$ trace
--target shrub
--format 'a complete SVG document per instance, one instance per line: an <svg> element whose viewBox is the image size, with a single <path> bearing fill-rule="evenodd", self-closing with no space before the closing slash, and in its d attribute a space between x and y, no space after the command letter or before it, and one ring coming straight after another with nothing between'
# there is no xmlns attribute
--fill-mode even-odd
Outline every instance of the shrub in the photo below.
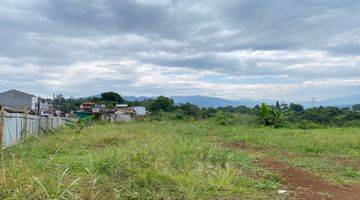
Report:
<svg viewBox="0 0 360 200"><path fill-rule="evenodd" d="M70 121L69 118L66 122L66 126L74 130L76 132L74 133L79 133L86 127L91 125L94 119L94 117L92 116L84 118L79 118L75 120L71 119Z"/></svg>
<svg viewBox="0 0 360 200"><path fill-rule="evenodd" d="M234 124L234 119L232 115L226 112L222 111L218 111L215 115L215 120L217 124L222 125L227 125Z"/></svg>
<svg viewBox="0 0 360 200"><path fill-rule="evenodd" d="M234 123L248 126L257 126L258 124L256 116L249 114L242 114L236 113L233 115L234 119Z"/></svg>
<svg viewBox="0 0 360 200"><path fill-rule="evenodd" d="M352 121L347 121L345 124L346 127L360 127L360 120L350 120Z"/></svg>
<svg viewBox="0 0 360 200"><path fill-rule="evenodd" d="M293 123L287 123L286 127L288 128L297 129L305 129L303 130L314 129L325 128L325 126L317 123L315 123L311 121L305 120L301 120L301 121Z"/></svg>
<svg viewBox="0 0 360 200"><path fill-rule="evenodd" d="M261 123L266 126L272 126L276 128L278 128L284 126L285 118L285 114L284 110L277 108L272 108L264 103L260 106L258 113L258 115L260 118Z"/></svg>

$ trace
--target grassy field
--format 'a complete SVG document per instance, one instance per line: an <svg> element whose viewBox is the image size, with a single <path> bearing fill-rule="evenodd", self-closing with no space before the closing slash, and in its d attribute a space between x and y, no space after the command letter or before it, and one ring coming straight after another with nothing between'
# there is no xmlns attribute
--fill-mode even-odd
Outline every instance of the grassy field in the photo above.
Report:
<svg viewBox="0 0 360 200"><path fill-rule="evenodd" d="M37 199L41 198L52 199L288 199L290 194L278 194L278 190L287 188L277 174L265 169L255 161L260 157L272 157L304 169L336 184L345 183L349 184L360 183L360 175L357 167L360 160L360 129L336 129L300 130L261 128L253 128L241 126L219 126L211 121L202 122L138 122L123 124L99 124L86 128L79 134L70 129L62 129L56 135L34 138L30 141L5 150L1 152L0 179L0 199ZM232 149L225 144L243 143L249 146L249 149Z"/></svg>
<svg viewBox="0 0 360 200"><path fill-rule="evenodd" d="M292 165L306 170L336 184L343 184L360 183L360 128L333 128L309 130L278 129L266 128L231 127L217 133L225 140L230 143L244 143L249 145L255 149L264 148L261 152L264 156L277 158L287 162Z"/></svg>

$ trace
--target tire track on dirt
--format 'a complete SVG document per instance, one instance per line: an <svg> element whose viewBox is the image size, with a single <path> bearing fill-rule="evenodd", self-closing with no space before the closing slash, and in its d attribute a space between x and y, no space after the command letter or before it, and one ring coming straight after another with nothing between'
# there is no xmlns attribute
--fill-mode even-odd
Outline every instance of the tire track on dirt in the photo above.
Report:
<svg viewBox="0 0 360 200"><path fill-rule="evenodd" d="M340 186L334 185L320 178L306 172L298 168L293 167L286 163L272 158L259 158L256 162L260 165L269 170L278 173L282 178L284 182L294 193L293 198L297 199L314 200L324 199L325 200L360 200L360 185ZM251 147L244 143L231 143L223 145L226 147L248 151L257 152L263 152L265 148L255 148Z"/></svg>

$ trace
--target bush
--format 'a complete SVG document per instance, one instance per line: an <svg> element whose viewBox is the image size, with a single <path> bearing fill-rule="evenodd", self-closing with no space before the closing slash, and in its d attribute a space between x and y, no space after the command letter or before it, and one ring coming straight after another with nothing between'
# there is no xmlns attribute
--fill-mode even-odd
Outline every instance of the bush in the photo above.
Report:
<svg viewBox="0 0 360 200"><path fill-rule="evenodd" d="M360 120L353 120L345 122L345 126L348 127L360 127Z"/></svg>
<svg viewBox="0 0 360 200"><path fill-rule="evenodd" d="M279 108L273 108L263 103L260 107L258 113L259 118L261 123L266 126L274 126L272 127L278 128L283 127L285 122L285 111Z"/></svg>
<svg viewBox="0 0 360 200"><path fill-rule="evenodd" d="M71 119L66 121L66 126L74 130L76 132L74 133L79 133L86 127L91 125L94 119L94 117L92 116L84 118L79 118L75 120Z"/></svg>
<svg viewBox="0 0 360 200"><path fill-rule="evenodd" d="M214 117L217 124L222 125L227 125L234 124L234 119L232 115L226 112L222 111L218 111L215 115L215 117Z"/></svg>
<svg viewBox="0 0 360 200"><path fill-rule="evenodd" d="M304 130L310 129L314 129L325 128L325 126L317 123L315 123L311 121L305 120L301 120L301 121L293 123L287 123L286 126L287 128L298 129L306 129Z"/></svg>
<svg viewBox="0 0 360 200"><path fill-rule="evenodd" d="M233 116L234 119L234 123L248 126L257 126L258 124L258 123L257 119L255 115L247 114L241 114L235 113Z"/></svg>

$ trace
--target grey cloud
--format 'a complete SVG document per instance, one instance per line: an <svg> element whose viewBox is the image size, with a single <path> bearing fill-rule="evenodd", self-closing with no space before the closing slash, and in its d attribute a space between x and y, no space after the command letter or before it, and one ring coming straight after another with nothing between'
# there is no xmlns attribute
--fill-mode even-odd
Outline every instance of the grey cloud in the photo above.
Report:
<svg viewBox="0 0 360 200"><path fill-rule="evenodd" d="M317 49L322 48L324 44L338 35L353 29L355 27L360 25L360 15L358 11L360 7L360 3L354 0L340 1L286 1L282 0L268 1L234 1L224 7L225 18L234 26L244 31L239 36L243 35L245 37L256 35L254 48L261 49L267 49L272 48L277 49L282 48L308 48ZM278 48L276 46L278 43Z"/></svg>
<svg viewBox="0 0 360 200"><path fill-rule="evenodd" d="M142 65L148 64L161 66L163 68L178 68L213 71L224 76L276 76L280 74L288 76L284 81L295 80L299 82L316 79L336 78L360 78L360 49L359 40L360 14L360 2L355 0L331 1L320 0L314 1L276 0L272 1L262 0L226 0L222 1L212 0L203 1L175 0L163 3L129 0L59 0L55 1L29 0L22 4L5 0L0 9L0 44L0 59L0 66L24 67L32 64L44 70L61 69L65 66L72 66L80 62L91 63L99 60L114 61L131 59ZM128 82L127 88L132 91L141 92L150 90L161 92L159 88L150 84L143 88L135 87L136 82ZM239 52L260 52L251 57L243 56L235 57L219 56ZM93 83L100 90L110 84L126 84L120 80L105 82ZM24 81L25 78L13 76L2 82L11 82ZM305 52L316 52L309 56L301 56ZM177 93L176 87L167 93ZM198 89L187 89L197 94ZM266 54L275 54L271 58ZM82 89L87 86L79 84ZM277 53L279 51L290 56Z"/></svg>
<svg viewBox="0 0 360 200"><path fill-rule="evenodd" d="M130 0L88 1L87 2L76 0L61 0L57 1L50 1L44 5L41 11L47 17L54 22L56 26L63 27L64 31L68 31L75 35L80 33L75 32L77 31L95 33L100 35L104 34L115 34L119 32L126 32L130 33L134 32L146 35L159 35L167 37L171 37L180 31L174 24L178 23L179 19L171 16L167 11L165 7L157 5L146 5Z"/></svg>

